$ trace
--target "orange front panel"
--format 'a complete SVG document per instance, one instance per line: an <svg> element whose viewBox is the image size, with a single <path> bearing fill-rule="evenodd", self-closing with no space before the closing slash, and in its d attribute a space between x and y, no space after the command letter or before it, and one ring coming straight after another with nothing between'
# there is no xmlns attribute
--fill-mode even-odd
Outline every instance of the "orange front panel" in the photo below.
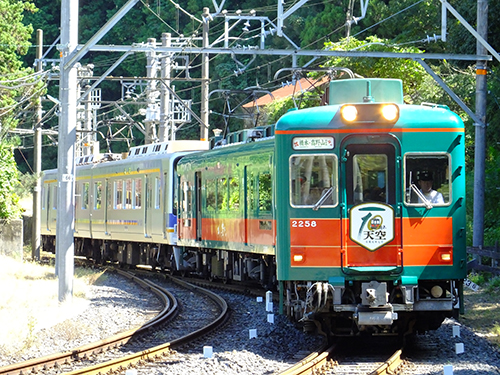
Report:
<svg viewBox="0 0 500 375"><path fill-rule="evenodd" d="M290 219L291 267L340 267L340 245L341 241L340 220L330 219Z"/></svg>
<svg viewBox="0 0 500 375"><path fill-rule="evenodd" d="M341 263L340 259L340 247L309 247L291 246L291 267L340 267Z"/></svg>
<svg viewBox="0 0 500 375"><path fill-rule="evenodd" d="M290 219L290 242L291 246L340 246L340 239L341 235L340 228L340 220L330 219Z"/></svg>
<svg viewBox="0 0 500 375"><path fill-rule="evenodd" d="M452 218L442 217L425 217L423 218L404 218L403 223L403 229L404 233L403 240L403 257L405 265L410 266L441 265L453 265L453 222Z"/></svg>
<svg viewBox="0 0 500 375"><path fill-rule="evenodd" d="M399 251L401 240L400 220L396 219L394 221L394 240L375 250L371 251L361 246L350 239L349 234L349 219L344 219L345 227L345 243L344 266L351 267L392 267L401 265L401 259L399 255Z"/></svg>
<svg viewBox="0 0 500 375"><path fill-rule="evenodd" d="M401 261L398 252L398 246L394 245L394 241L374 251L370 251L349 240L349 243L344 260L344 266L351 267L374 267L397 266L401 264Z"/></svg>
<svg viewBox="0 0 500 375"><path fill-rule="evenodd" d="M425 217L421 218L404 218L403 221L404 245L422 245L426 244L445 245L449 245L453 243L453 222L452 218L442 217Z"/></svg>
<svg viewBox="0 0 500 375"><path fill-rule="evenodd" d="M438 265L453 265L453 249L452 245L422 245L418 246L410 245L406 245L403 250L403 258L405 266L415 266Z"/></svg>

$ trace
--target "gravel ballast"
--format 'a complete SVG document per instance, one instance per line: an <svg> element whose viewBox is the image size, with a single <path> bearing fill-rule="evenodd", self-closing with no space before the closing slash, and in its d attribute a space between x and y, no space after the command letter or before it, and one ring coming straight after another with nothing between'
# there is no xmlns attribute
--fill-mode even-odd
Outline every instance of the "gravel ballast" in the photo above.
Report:
<svg viewBox="0 0 500 375"><path fill-rule="evenodd" d="M274 323L269 323L264 302L257 302L256 298L225 292L218 292L228 302L232 314L230 322L218 332L190 345L177 349L172 358L138 369L138 374L269 374L282 371L317 348L321 342L321 338L303 333L282 316L274 314ZM141 325L156 315L162 307L157 298L134 283L116 274L110 274L102 284L89 286L87 296L89 303L85 309L64 322L36 331L32 346L22 352L0 357L1 366L77 347ZM442 374L444 366L453 366L454 374L491 374L500 373L500 354L485 338L453 320L447 320L440 329L417 337L412 341L409 359L412 365L405 370L404 374ZM204 347L211 347L213 354L208 358L203 355ZM453 337L453 326L460 326L460 337ZM456 354L456 344L463 344L464 353ZM250 338L250 329L257 331L257 337ZM188 306L193 310L197 306Z"/></svg>

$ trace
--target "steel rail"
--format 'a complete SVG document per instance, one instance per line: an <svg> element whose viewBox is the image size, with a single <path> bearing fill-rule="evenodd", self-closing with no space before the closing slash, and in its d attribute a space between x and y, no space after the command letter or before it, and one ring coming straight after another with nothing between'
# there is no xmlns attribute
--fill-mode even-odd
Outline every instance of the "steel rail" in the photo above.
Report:
<svg viewBox="0 0 500 375"><path fill-rule="evenodd" d="M206 326L200 329L167 343L142 351L125 356L121 358L102 363L85 368L65 373L67 375L94 375L110 373L118 371L124 371L128 368L132 368L145 362L151 362L169 355L171 348L183 345L196 339L216 329L225 323L229 317L229 309L225 300L216 294L206 289L199 287L176 278L169 276L171 280L189 290L203 294L211 299L220 306L221 312L215 320Z"/></svg>
<svg viewBox="0 0 500 375"><path fill-rule="evenodd" d="M333 353L336 347L336 344L329 347L325 344L324 346L317 351L311 354L293 366L278 374L281 375L290 375L311 374L315 374L319 370L328 365L328 359Z"/></svg>
<svg viewBox="0 0 500 375"><path fill-rule="evenodd" d="M402 349L399 349L383 364L378 368L374 371L369 374L372 375L380 375L384 374L391 375L399 373L404 362L401 357L402 353Z"/></svg>
<svg viewBox="0 0 500 375"><path fill-rule="evenodd" d="M178 303L174 296L168 291L160 287L149 281L137 278L134 274L119 270L115 270L120 274L132 280L140 285L144 288L151 291L157 295L163 303L165 307L160 313L140 327L125 331L99 341L81 346L73 350L49 355L5 366L0 368L0 375L15 375L35 372L40 369L45 369L85 358L91 355L99 353L109 349L118 347L127 343L136 335L143 332L152 327L163 323L169 319L173 318L178 311Z"/></svg>

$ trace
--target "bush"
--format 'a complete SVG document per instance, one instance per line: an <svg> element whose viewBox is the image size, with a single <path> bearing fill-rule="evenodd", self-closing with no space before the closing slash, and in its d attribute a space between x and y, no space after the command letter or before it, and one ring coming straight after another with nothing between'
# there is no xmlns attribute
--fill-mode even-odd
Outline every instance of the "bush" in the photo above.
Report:
<svg viewBox="0 0 500 375"><path fill-rule="evenodd" d="M13 149L11 145L0 142L0 219L16 219L21 217L21 208L19 204L19 197L15 192L16 186L20 184L19 181L18 171L13 154Z"/></svg>

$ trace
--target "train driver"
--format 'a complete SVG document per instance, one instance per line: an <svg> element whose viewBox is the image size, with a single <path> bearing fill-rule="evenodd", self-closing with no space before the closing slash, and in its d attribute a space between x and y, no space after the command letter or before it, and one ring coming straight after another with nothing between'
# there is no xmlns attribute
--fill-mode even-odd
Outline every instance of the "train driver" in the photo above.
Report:
<svg viewBox="0 0 500 375"><path fill-rule="evenodd" d="M428 201L432 204L445 204L444 200L443 195L439 192L433 189L432 184L433 186L433 177L432 172L424 171L419 174L418 178L418 182L421 192ZM420 198L419 199L419 203L424 203Z"/></svg>

